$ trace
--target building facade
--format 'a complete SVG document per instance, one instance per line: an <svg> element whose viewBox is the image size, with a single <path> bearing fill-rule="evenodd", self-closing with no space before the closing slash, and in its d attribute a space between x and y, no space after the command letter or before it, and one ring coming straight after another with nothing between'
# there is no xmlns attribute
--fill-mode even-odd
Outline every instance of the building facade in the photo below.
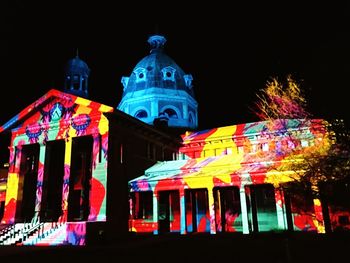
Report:
<svg viewBox="0 0 350 263"><path fill-rule="evenodd" d="M192 131L198 127L198 104L194 95L193 82L193 78L191 74L185 74L183 70L177 65L175 61L164 52L164 46L166 42L166 37L159 35L153 35L147 40L151 47L150 54L143 58L137 63L129 77L124 76L121 80L124 88L122 98L118 106L118 109L148 124L153 125L155 119L162 118L167 119L169 127L184 128Z"/></svg>
<svg viewBox="0 0 350 263"><path fill-rule="evenodd" d="M6 189L5 203L1 222L3 226L0 235L0 244L35 245L54 245L65 244L82 245L93 242L101 238L112 238L116 235L122 235L128 233L128 193L127 182L140 174L147 168L158 160L172 160L178 148L179 140L162 132L155 128L109 106L53 89L30 105L1 127L1 132L11 132L9 165Z"/></svg>
<svg viewBox="0 0 350 263"><path fill-rule="evenodd" d="M250 123L221 127L203 131L190 132L183 134L183 145L179 151L178 160L159 162L145 171L144 175L130 181L129 186L131 194L130 217L130 231L158 233L175 232L183 234L198 232L218 233L223 232L238 232L244 234L271 231L304 231L325 233L325 211L333 231L340 228L348 229L350 218L349 210L334 206L330 202L322 205L321 200L310 195L290 195L285 189L298 176L302 176L302 171L298 171L293 164L312 153L325 153L331 145L325 127L326 123L318 119L308 121L291 119Z"/></svg>

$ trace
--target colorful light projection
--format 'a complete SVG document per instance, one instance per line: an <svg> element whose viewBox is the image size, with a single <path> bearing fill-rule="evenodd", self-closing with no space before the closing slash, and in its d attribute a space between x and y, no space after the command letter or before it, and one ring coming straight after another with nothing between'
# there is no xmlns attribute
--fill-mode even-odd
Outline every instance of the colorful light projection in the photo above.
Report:
<svg viewBox="0 0 350 263"><path fill-rule="evenodd" d="M39 214L43 204L43 188L45 184L44 178L45 174L45 152L48 144L54 141L62 141L64 145L62 153L64 155L62 195L61 205L62 213L57 221L62 222L66 222L69 202L69 192L71 176L72 146L74 139L83 136L92 136L91 162L91 175L89 197L90 203L88 221L106 221L106 196L108 137L108 121L102 113L114 111L112 107L101 104L69 94L63 93L57 90L53 89L30 105L9 121L0 128L0 132L10 128L12 129L12 135L10 149L10 163L8 176L5 212L1 223L11 224L15 223L16 208L19 194L23 189L23 161L21 165L21 156L28 154L22 150L29 145L38 145L37 167L36 170L37 176L35 202L35 216L36 218ZM81 225L78 232L73 229L65 231L69 233L70 239L76 239L83 240L84 231L80 229ZM84 241L76 241L80 243Z"/></svg>
<svg viewBox="0 0 350 263"><path fill-rule="evenodd" d="M148 169L144 175L129 182L132 200L131 208L130 231L139 232L147 232L152 231L156 234L163 231L178 232L183 234L194 231L199 232L237 232L249 233L253 231L266 231L287 229L286 210L284 196L280 186L291 181L296 172L291 169L293 163L307 155L308 152L324 152L329 148L329 141L324 127L325 123L321 120L309 120L286 119L273 122L260 122L243 124L217 128L198 132L188 132L182 136L184 146L179 150L180 160L161 162ZM306 211L293 207L291 211L295 230L313 231L324 232L321 206L319 200L312 200ZM141 210L148 210L148 217L144 218L136 213ZM152 207L148 208L142 207L142 202L153 203ZM162 210L166 210L166 223L162 221ZM148 192L146 200L143 195Z"/></svg>

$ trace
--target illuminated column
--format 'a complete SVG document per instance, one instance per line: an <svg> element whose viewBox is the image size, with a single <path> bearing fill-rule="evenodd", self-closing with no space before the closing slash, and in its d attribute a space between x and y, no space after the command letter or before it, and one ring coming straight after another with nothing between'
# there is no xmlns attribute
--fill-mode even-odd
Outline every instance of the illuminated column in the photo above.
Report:
<svg viewBox="0 0 350 263"><path fill-rule="evenodd" d="M40 142L39 159L38 175L37 180L36 198L35 207L35 215L38 216L40 211L41 211L42 195L42 191L44 172L45 160L46 148L45 144L41 143Z"/></svg>
<svg viewBox="0 0 350 263"><path fill-rule="evenodd" d="M188 104L187 103L183 103L182 107L183 105L183 119L186 120L189 118L188 113Z"/></svg>
<svg viewBox="0 0 350 263"><path fill-rule="evenodd" d="M274 190L275 194L276 210L277 213L278 229L282 230L286 230L287 228L287 223L284 211L285 211L285 205L282 188L275 188Z"/></svg>
<svg viewBox="0 0 350 263"><path fill-rule="evenodd" d="M70 139L65 141L65 147L64 166L64 176L62 194L62 201L61 205L62 209L62 216L61 221L63 222L67 222L68 204L69 187L70 173L71 155L72 143L72 139Z"/></svg>
<svg viewBox="0 0 350 263"><path fill-rule="evenodd" d="M316 218L314 222L317 228L317 232L320 233L325 233L324 219L323 216L321 203L320 199L316 198L313 199L313 200L315 215ZM314 192L318 192L319 188L315 185L313 185L312 188Z"/></svg>
<svg viewBox="0 0 350 263"><path fill-rule="evenodd" d="M243 234L249 234L249 225L247 209L246 196L244 185L243 184L240 188L240 202L241 208L242 222Z"/></svg>
<svg viewBox="0 0 350 263"><path fill-rule="evenodd" d="M153 192L153 222L155 226L156 224L156 229L154 229L153 234L157 235L158 233L158 193Z"/></svg>
<svg viewBox="0 0 350 263"><path fill-rule="evenodd" d="M151 113L150 111L151 117L158 117L159 113L158 100L152 100L151 103Z"/></svg>
<svg viewBox="0 0 350 263"><path fill-rule="evenodd" d="M185 197L184 190L182 187L180 190L180 233L182 234L186 234L186 219L185 202Z"/></svg>
<svg viewBox="0 0 350 263"><path fill-rule="evenodd" d="M83 77L85 78L84 87L85 91L87 91L88 87L88 77L87 76Z"/></svg>
<svg viewBox="0 0 350 263"><path fill-rule="evenodd" d="M21 146L16 147L12 147L8 149L10 149L10 164L9 171L7 179L6 192L4 215L1 222L5 224L11 224L15 223L15 218L17 199L19 183L19 174L21 155Z"/></svg>
<svg viewBox="0 0 350 263"><path fill-rule="evenodd" d="M79 89L81 92L82 88L82 77L80 74L79 79Z"/></svg>
<svg viewBox="0 0 350 263"><path fill-rule="evenodd" d="M216 234L215 214L215 209L213 188L211 187L209 188L208 189L208 204L209 208L210 222L210 233L212 234Z"/></svg>
<svg viewBox="0 0 350 263"><path fill-rule="evenodd" d="M73 80L73 75L70 75L70 90L73 90L74 89Z"/></svg>

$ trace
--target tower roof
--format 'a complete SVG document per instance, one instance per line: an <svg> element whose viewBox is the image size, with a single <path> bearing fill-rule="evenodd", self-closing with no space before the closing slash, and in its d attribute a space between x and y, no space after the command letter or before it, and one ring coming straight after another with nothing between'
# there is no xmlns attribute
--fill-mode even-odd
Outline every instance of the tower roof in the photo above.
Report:
<svg viewBox="0 0 350 263"><path fill-rule="evenodd" d="M90 70L87 64L77 56L76 57L69 60L66 65L65 70L66 73L80 74L85 75L89 75L90 71Z"/></svg>
<svg viewBox="0 0 350 263"><path fill-rule="evenodd" d="M185 91L194 98L194 93L192 87L192 75L186 75L183 70L179 67L173 59L166 55L163 49L166 39L164 36L157 35L153 35L148 38L148 42L151 47L150 54L140 60L134 68L128 80L128 82L124 89L123 97L128 93L143 90L147 93L147 89L152 88L159 88L164 89L181 90Z"/></svg>

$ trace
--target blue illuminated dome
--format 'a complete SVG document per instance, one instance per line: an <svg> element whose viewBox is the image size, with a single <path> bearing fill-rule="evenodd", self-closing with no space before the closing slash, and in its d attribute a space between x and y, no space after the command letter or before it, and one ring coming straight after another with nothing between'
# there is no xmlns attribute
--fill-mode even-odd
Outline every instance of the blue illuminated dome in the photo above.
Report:
<svg viewBox="0 0 350 263"><path fill-rule="evenodd" d="M65 70L65 84L64 91L81 97L88 98L88 79L90 72L90 70L87 64L77 56L76 57L69 60L66 65Z"/></svg>
<svg viewBox="0 0 350 263"><path fill-rule="evenodd" d="M149 124L153 125L156 119L165 117L168 121L168 126L193 129L197 128L198 124L198 114L197 112L198 104L195 98L192 83L193 78L191 74L185 74L183 70L178 66L172 58L165 54L164 47L166 40L164 36L157 35L153 35L147 40L151 47L150 54L137 63L129 77L122 77L122 82L124 89L121 101L118 106L118 109L139 119Z"/></svg>

